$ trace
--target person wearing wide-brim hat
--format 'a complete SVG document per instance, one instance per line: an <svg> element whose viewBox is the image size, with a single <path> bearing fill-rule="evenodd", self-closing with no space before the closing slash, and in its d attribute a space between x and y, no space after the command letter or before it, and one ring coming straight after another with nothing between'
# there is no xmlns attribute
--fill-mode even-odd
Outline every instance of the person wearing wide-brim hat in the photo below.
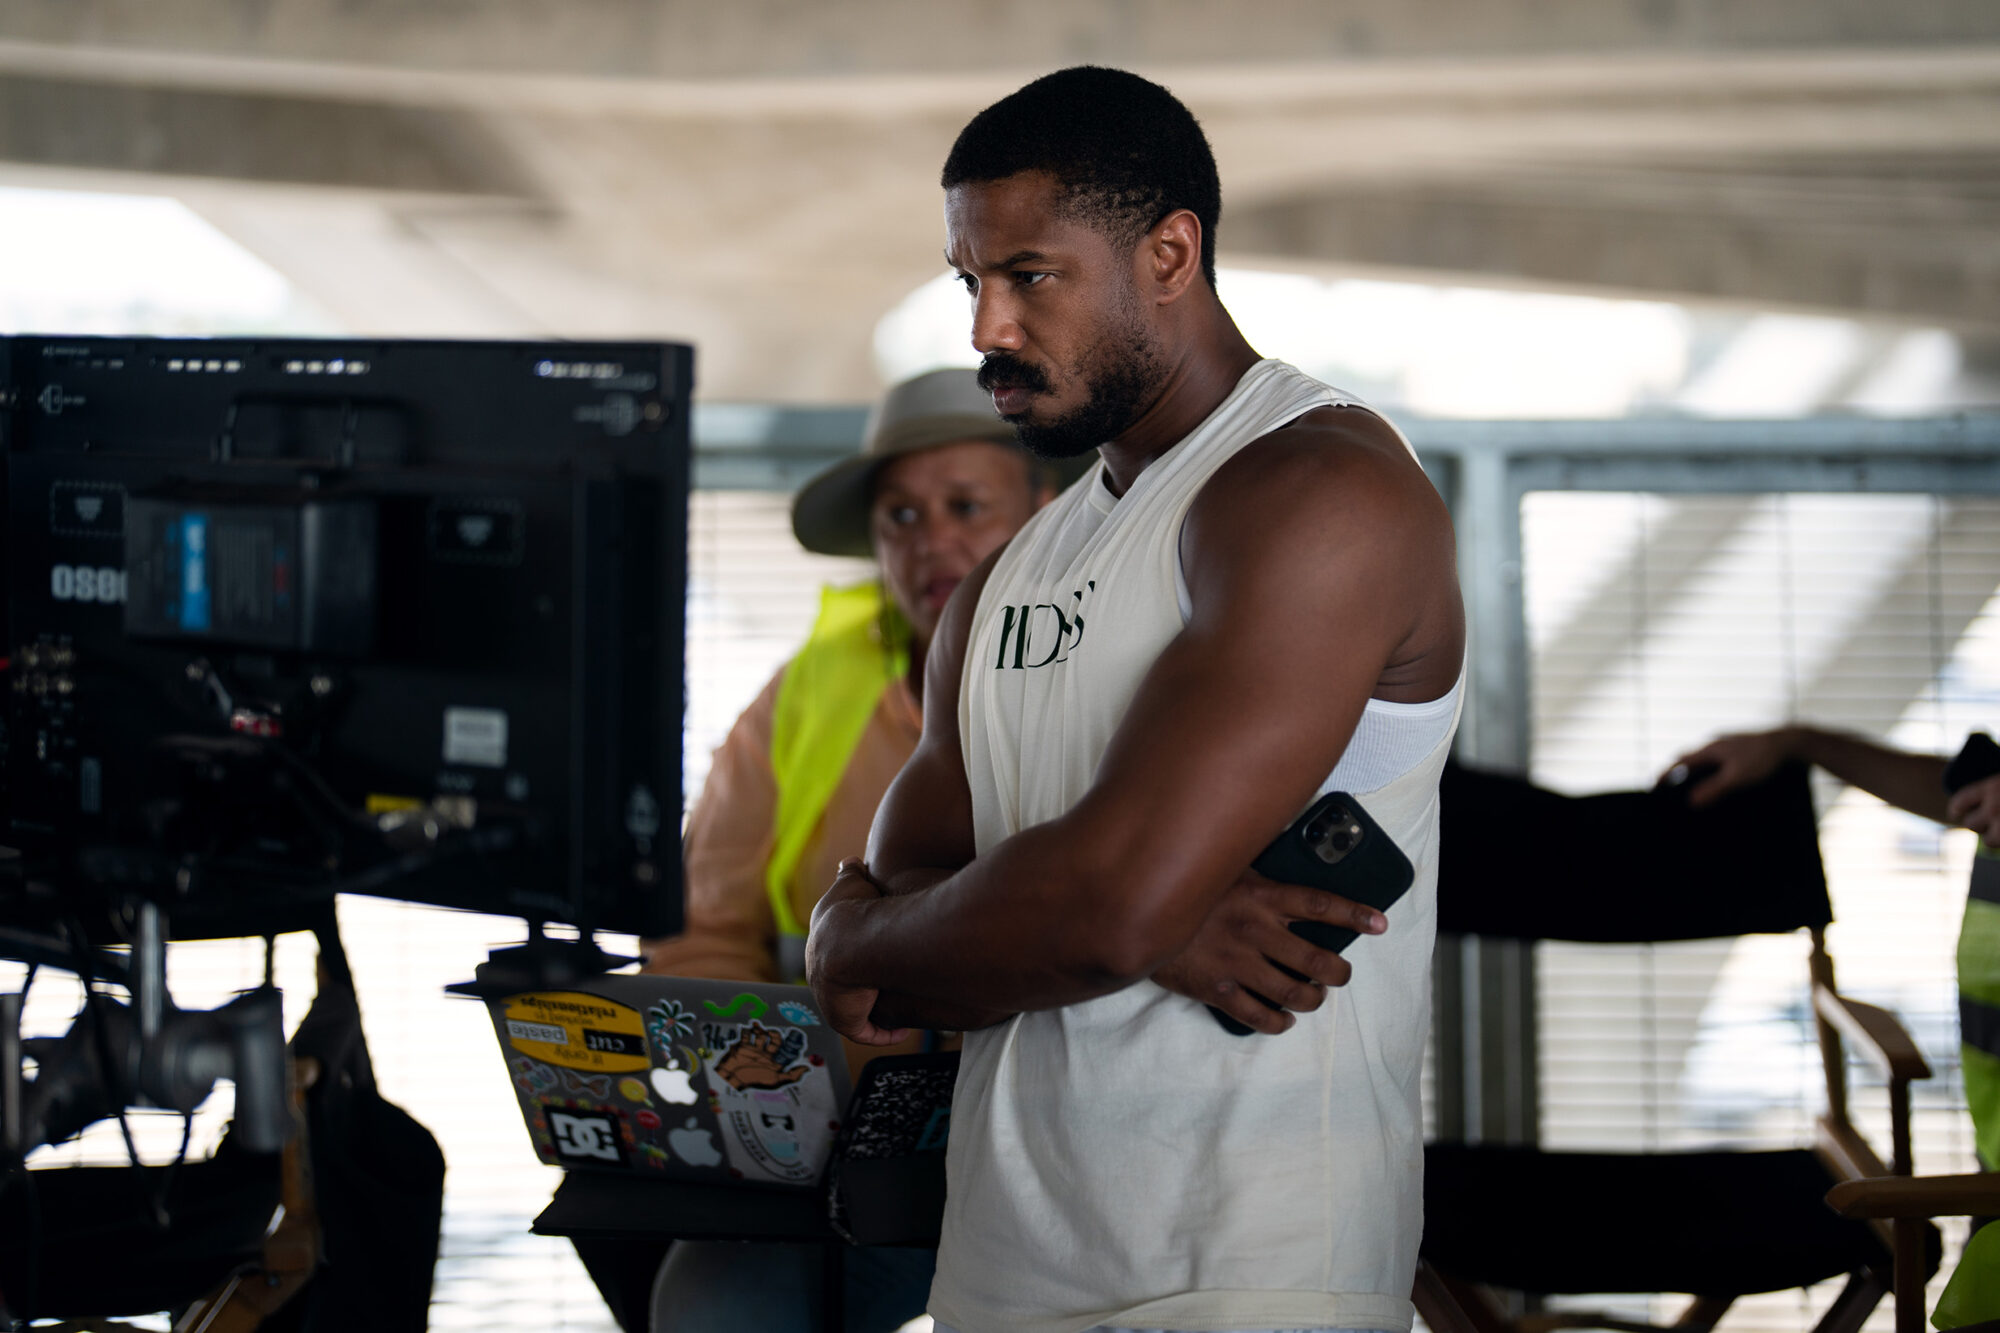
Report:
<svg viewBox="0 0 2000 1333"><path fill-rule="evenodd" d="M1021 449L969 369L944 369L917 376L891 388L870 415L860 451L811 478L795 496L792 515L796 538L811 552L875 558L879 580L825 591L810 638L738 719L715 759L684 836L686 932L647 944L646 970L719 979L802 980L805 921L844 857L862 854L877 805L920 736L923 661L947 598L965 576L1054 495L1051 472ZM681 1244L662 1268L653 1301L656 1313L672 1308L672 1328L812 1328L817 1247ZM847 1261L880 1271L850 1272L849 1292L880 1308L849 1308L849 1328L890 1330L922 1312L930 1278L931 1252L855 1248ZM919 1037L901 1048L849 1048L851 1071L872 1055L917 1048Z"/></svg>

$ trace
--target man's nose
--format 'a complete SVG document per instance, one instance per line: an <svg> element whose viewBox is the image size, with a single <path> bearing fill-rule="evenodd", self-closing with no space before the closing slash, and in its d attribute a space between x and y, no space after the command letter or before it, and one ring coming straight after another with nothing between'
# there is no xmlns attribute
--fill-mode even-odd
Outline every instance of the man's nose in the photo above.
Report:
<svg viewBox="0 0 2000 1333"><path fill-rule="evenodd" d="M985 355L994 351L1018 351L1023 344L1022 333L1005 290L995 284L983 284L974 298L972 344L974 349Z"/></svg>

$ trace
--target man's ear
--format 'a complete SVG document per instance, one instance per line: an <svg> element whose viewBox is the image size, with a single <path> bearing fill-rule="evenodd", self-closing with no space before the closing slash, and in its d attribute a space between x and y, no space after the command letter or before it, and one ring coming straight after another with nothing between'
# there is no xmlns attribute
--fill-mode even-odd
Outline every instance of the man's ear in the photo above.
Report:
<svg viewBox="0 0 2000 1333"><path fill-rule="evenodd" d="M1178 209L1170 213L1148 232L1139 247L1143 279L1151 285L1154 302L1165 305L1177 300L1201 275L1202 230L1200 222L1190 210Z"/></svg>

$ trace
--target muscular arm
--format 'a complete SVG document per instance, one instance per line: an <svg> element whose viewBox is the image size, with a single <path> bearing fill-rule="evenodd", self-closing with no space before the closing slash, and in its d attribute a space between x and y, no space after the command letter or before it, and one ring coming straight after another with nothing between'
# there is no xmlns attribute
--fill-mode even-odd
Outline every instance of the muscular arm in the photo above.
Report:
<svg viewBox="0 0 2000 1333"><path fill-rule="evenodd" d="M1182 542L1194 614L1146 675L1086 794L1069 812L972 857L971 810L957 736L958 675L977 591L962 586L940 632L927 682L925 740L884 803L870 847L875 873L891 888L927 882L913 893L829 895L817 916L810 958L816 982L1005 1011L1052 1007L1100 996L1147 976L1184 947L1254 856L1297 812L1339 758L1370 696L1417 700L1446 693L1462 662L1463 634L1448 519L1427 480L1381 421L1361 413L1325 411L1249 447L1216 474L1191 510Z"/></svg>
<svg viewBox="0 0 2000 1333"><path fill-rule="evenodd" d="M870 832L868 861L895 869L872 874L862 862L844 861L837 879L814 909L808 941L808 975L818 981L825 973L821 950L832 932L821 924L839 904L918 894L930 890L973 859L975 847L972 810L958 735L957 702L959 680L972 615L1000 551L996 551L977 566L955 591L942 616L925 663L923 731L917 747L886 792ZM868 1021L843 1030L853 1039L878 1044L896 1040L914 1027L962 1031L992 1026L1014 1011L934 996L918 996L892 989L868 996Z"/></svg>

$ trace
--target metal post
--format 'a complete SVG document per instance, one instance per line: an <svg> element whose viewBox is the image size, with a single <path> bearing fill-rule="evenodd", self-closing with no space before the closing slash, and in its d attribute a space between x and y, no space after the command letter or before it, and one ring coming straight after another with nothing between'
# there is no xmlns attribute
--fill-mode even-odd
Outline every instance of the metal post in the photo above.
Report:
<svg viewBox="0 0 2000 1333"><path fill-rule="evenodd" d="M1437 1127L1440 1138L1477 1142L1532 1143L1538 1130L1534 958L1531 945L1449 936L1440 939L1434 962ZM1469 447L1458 454L1451 490L1459 545L1460 580L1468 617L1470 681L1457 746L1461 758L1489 767L1525 773L1529 758L1529 665L1521 582L1520 492L1504 447Z"/></svg>
<svg viewBox="0 0 2000 1333"><path fill-rule="evenodd" d="M166 1002L165 960L165 922L160 908L152 902L143 902L137 906L134 941L132 945L131 992L142 1040L150 1041L160 1030Z"/></svg>

